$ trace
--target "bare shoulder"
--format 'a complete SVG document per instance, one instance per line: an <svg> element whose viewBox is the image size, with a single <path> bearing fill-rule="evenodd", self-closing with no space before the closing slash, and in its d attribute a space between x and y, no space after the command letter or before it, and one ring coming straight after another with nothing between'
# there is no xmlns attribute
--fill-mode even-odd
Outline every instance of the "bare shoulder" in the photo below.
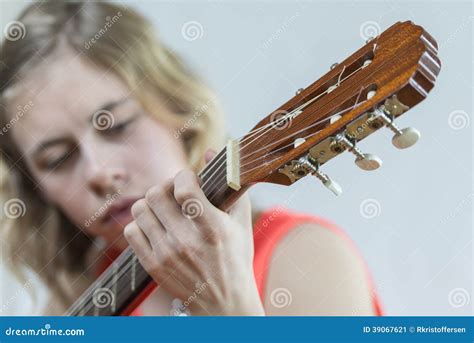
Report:
<svg viewBox="0 0 474 343"><path fill-rule="evenodd" d="M362 259L346 237L328 228L312 223L304 223L291 230L278 244L273 254L269 268L264 303L267 315L374 315L371 286Z"/></svg>

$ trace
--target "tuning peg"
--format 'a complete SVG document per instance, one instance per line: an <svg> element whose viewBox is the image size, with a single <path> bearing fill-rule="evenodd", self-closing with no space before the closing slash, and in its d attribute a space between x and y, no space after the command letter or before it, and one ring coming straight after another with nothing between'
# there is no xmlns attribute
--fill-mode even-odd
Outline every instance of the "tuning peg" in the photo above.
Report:
<svg viewBox="0 0 474 343"><path fill-rule="evenodd" d="M342 144L346 148L356 156L355 163L357 166L363 170L369 171L378 169L382 164L382 160L377 156L373 154L368 153L364 153L350 140L346 136L342 134L338 134L335 138L335 144L338 145Z"/></svg>
<svg viewBox="0 0 474 343"><path fill-rule="evenodd" d="M421 135L419 131L415 128L409 127L402 129L399 128L397 124L394 123L393 119L386 115L382 109L376 109L375 112L378 117L384 121L385 126L395 133L392 139L392 143L396 148L400 149L404 149L413 146L419 139Z"/></svg>
<svg viewBox="0 0 474 343"><path fill-rule="evenodd" d="M304 90L304 88L300 88L294 93L297 95L301 94Z"/></svg>
<svg viewBox="0 0 474 343"><path fill-rule="evenodd" d="M415 128L409 127L399 130L396 126L392 131L396 132L393 138L392 139L392 144L399 149L404 149L413 146L419 139L421 135L419 131ZM391 125L395 126L395 124Z"/></svg>
<svg viewBox="0 0 474 343"><path fill-rule="evenodd" d="M299 158L298 163L302 165L321 181L325 187L329 189L332 193L338 196L342 193L342 189L340 185L329 177L328 175L324 173L319 170L319 165L316 164L313 159L312 159L307 156Z"/></svg>
<svg viewBox="0 0 474 343"><path fill-rule="evenodd" d="M318 170L317 170L312 174L315 175L320 181L321 179L322 184L334 194L338 197L342 192L342 188L338 183L333 180L327 175L323 173Z"/></svg>

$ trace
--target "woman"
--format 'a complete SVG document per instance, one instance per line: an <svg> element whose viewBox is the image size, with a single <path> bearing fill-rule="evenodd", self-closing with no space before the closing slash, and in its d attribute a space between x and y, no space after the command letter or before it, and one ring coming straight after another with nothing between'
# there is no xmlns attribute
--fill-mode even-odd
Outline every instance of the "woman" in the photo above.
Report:
<svg viewBox="0 0 474 343"><path fill-rule="evenodd" d="M249 198L240 198L227 213L215 207L204 196L195 173L211 160L215 150L224 145L223 117L219 110L214 94L157 38L148 22L133 10L108 3L75 3L48 1L30 5L17 19L24 34L19 37L7 37L1 49L1 139L3 178L2 193L7 211L2 228L3 238L8 244L8 263L20 278L25 265L37 272L51 292L51 300L44 313L61 314L120 252L130 243L144 268L160 286L139 308L141 314L164 315L188 313L195 315L365 315L380 314L372 284L362 261L345 236L330 224L316 217L289 212L279 208L252 214ZM191 200L199 202L199 216L186 216L182 206ZM196 284L208 283L184 309L181 301L196 292ZM9 205L23 205L21 216L8 212Z"/></svg>

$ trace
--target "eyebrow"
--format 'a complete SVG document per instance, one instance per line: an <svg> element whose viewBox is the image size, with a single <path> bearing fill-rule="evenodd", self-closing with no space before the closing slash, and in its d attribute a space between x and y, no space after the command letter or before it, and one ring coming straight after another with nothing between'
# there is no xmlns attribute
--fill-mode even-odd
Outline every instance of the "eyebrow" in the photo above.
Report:
<svg viewBox="0 0 474 343"><path fill-rule="evenodd" d="M32 154L32 156L36 156L40 152L47 149L48 147L63 143L68 143L69 141L67 138L60 137L56 138L50 139L43 142L39 143ZM130 99L130 97L125 97L118 100L108 102L103 105L98 109L89 117L89 121L92 122L95 114L100 111L111 111L117 106L122 104Z"/></svg>
<svg viewBox="0 0 474 343"><path fill-rule="evenodd" d="M93 113L89 118L89 121L93 123L94 117L99 111L111 111L116 107L131 99L128 95L127 97L122 98L117 100L108 102L103 105L95 111Z"/></svg>

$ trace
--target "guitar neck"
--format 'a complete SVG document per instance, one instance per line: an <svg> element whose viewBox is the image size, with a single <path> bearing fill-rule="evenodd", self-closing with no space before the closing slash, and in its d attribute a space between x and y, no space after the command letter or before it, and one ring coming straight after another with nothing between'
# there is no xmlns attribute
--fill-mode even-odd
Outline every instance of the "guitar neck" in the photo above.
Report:
<svg viewBox="0 0 474 343"><path fill-rule="evenodd" d="M65 314L71 316L113 316L130 314L156 286L152 279L142 267L132 249L128 246L122 253L82 295L69 309ZM201 187L207 198L216 206L224 210L228 209L232 204L246 190L243 188L237 192L227 185L226 170L227 166L226 149L223 149L198 175L201 180Z"/></svg>

